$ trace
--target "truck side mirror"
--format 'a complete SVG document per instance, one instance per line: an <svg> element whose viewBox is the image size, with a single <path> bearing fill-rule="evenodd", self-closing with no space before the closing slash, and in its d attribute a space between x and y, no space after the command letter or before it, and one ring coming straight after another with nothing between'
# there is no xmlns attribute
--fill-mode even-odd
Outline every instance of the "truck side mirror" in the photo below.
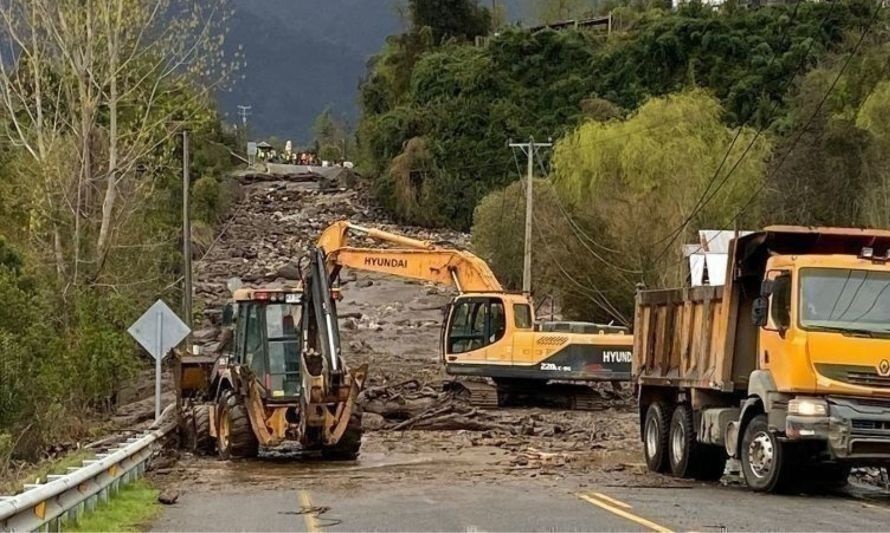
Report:
<svg viewBox="0 0 890 533"><path fill-rule="evenodd" d="M225 305L223 310L222 317L222 322L223 326L228 327L232 326L234 319L234 313L233 304L230 302Z"/></svg>
<svg viewBox="0 0 890 533"><path fill-rule="evenodd" d="M764 279L761 284L760 295L764 297L768 297L768 296L772 295L774 289L775 281L770 279Z"/></svg>
<svg viewBox="0 0 890 533"><path fill-rule="evenodd" d="M752 308L752 321L755 326L762 327L767 325L769 301L766 297L762 296L754 300Z"/></svg>

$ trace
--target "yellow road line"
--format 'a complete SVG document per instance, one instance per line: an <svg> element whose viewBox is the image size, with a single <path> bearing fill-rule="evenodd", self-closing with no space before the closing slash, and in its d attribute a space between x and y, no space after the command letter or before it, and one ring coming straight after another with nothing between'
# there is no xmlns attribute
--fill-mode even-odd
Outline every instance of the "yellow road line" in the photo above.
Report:
<svg viewBox="0 0 890 533"><path fill-rule="evenodd" d="M610 503L618 506L625 509L630 509L633 507L626 503L610 497L601 493L593 492L589 494L600 500L603 500Z"/></svg>
<svg viewBox="0 0 890 533"><path fill-rule="evenodd" d="M672 530L636 515L626 510L589 495L578 493L578 497L611 513L631 521L658 533L673 533ZM629 510L629 505L620 502ZM615 500L609 497L609 501L615 501Z"/></svg>
<svg viewBox="0 0 890 533"><path fill-rule="evenodd" d="M313 507L308 491L304 490L299 490L299 500L303 511L303 515L306 527L308 533L319 533L319 528L316 513L312 511Z"/></svg>

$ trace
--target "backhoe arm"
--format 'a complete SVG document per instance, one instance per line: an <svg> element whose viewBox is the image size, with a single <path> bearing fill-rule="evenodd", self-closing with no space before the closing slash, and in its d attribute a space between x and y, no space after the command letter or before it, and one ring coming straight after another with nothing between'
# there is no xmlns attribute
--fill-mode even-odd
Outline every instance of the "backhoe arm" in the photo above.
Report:
<svg viewBox="0 0 890 533"><path fill-rule="evenodd" d="M336 274L341 267L393 275L407 278L433 282L454 287L461 292L502 292L502 287L488 266L482 259L467 251L443 247L428 241L423 241L374 229L366 228L342 221L335 223L324 231L317 245L325 254L325 262L330 274ZM395 244L400 248L364 248L347 246L349 232L354 232L371 238L377 241Z"/></svg>

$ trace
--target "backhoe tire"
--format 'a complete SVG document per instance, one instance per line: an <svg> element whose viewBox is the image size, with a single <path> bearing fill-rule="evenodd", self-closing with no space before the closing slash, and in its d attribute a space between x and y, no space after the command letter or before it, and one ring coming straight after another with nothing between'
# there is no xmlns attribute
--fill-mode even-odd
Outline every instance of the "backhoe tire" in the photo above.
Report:
<svg viewBox="0 0 890 533"><path fill-rule="evenodd" d="M675 477L692 478L708 481L718 480L723 474L725 467L726 460L724 452L720 447L703 444L697 440L692 409L687 405L681 404L676 407L671 418L669 434L668 453L671 471Z"/></svg>
<svg viewBox="0 0 890 533"><path fill-rule="evenodd" d="M669 423L667 406L663 403L657 401L650 404L646 412L643 428L643 443L644 453L649 471L664 473L669 470L668 456L668 429Z"/></svg>
<svg viewBox="0 0 890 533"><path fill-rule="evenodd" d="M251 426L247 409L240 397L229 391L224 391L218 402L218 426L217 448L219 457L225 460L257 457L258 452L258 442Z"/></svg>
<svg viewBox="0 0 890 533"><path fill-rule="evenodd" d="M321 453L323 459L340 461L347 460L354 460L358 458L360 451L362 435L362 413L359 407L355 406L345 431L338 443L332 446L322 448Z"/></svg>
<svg viewBox="0 0 890 533"><path fill-rule="evenodd" d="M742 473L749 488L758 492L782 492L788 489L795 470L792 463L793 455L791 448L778 439L774 432L769 431L767 414L759 414L751 420L744 431L740 452L742 467Z"/></svg>
<svg viewBox="0 0 890 533"><path fill-rule="evenodd" d="M212 454L216 445L216 441L210 435L210 404L199 404L191 407L189 411L189 415L186 419L186 440L184 444L185 448L193 453L200 454Z"/></svg>

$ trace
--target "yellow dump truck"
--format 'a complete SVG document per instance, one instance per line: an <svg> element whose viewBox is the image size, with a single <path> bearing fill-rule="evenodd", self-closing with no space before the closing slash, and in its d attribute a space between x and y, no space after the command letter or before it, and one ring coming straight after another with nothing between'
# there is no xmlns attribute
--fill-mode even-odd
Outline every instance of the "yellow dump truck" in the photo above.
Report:
<svg viewBox="0 0 890 533"><path fill-rule="evenodd" d="M746 483L752 490L774 492L790 487L845 485L851 466L890 464L890 231L855 229L775 226L732 240L724 286L639 291L636 300L633 375L639 397L640 427L646 461L651 470L683 477L718 478L723 474L727 457L739 460Z"/></svg>

